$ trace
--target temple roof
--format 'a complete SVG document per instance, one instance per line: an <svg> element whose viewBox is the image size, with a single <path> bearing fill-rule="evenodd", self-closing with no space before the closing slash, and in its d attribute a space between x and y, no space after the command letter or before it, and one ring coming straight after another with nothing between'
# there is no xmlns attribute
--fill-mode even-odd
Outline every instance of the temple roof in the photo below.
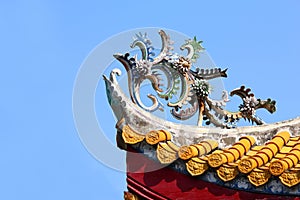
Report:
<svg viewBox="0 0 300 200"><path fill-rule="evenodd" d="M249 182L255 186L265 185L272 176L278 177L283 185L290 187L294 186L300 183L300 137L291 137L289 131L280 131L269 141L262 145L256 145L254 136L241 136L238 141L228 148L222 149L218 148L218 142L213 140L204 140L199 143L186 146L178 146L172 142L172 138L171 133L167 130L154 130L145 134L136 132L128 125L122 126L122 138L126 144L136 144L144 141L148 144L156 148L156 154L157 158L161 164L170 164L179 159L185 162L186 169L191 176L199 176L203 174L209 169L214 170L222 181L227 182L233 180L240 174L247 176Z"/></svg>
<svg viewBox="0 0 300 200"><path fill-rule="evenodd" d="M106 91L109 103L118 121L116 126L118 130L117 139L119 147L126 150L132 148L159 162L163 166L173 167L180 172L200 179L204 181L221 185L229 188L253 192L280 195L300 195L300 118L267 125L255 112L259 109L264 109L272 113L276 111L276 101L269 99L263 100L255 97L250 88L242 86L229 92L223 91L221 100L214 100L210 95L212 88L210 80L217 78L227 78L226 69L217 68L205 69L199 67L196 61L204 49L196 38L187 40L180 48L181 50L188 49L187 56L179 55L173 51L172 42L165 31L159 31L162 41L162 46L157 56L153 57L151 42L144 34L137 34L131 47L139 47L141 51L141 59L137 55L133 56L128 53L122 54L118 53L113 56L123 65L126 71L128 82L129 96L125 95L117 80L117 76L121 75L121 69L113 69L108 77L103 75L106 86ZM197 116L197 125L189 125L170 121L154 115L156 111L164 111L164 108L170 108L169 113L177 120L187 120ZM144 105L140 90L145 80L149 81L154 93L146 95L152 102L151 106ZM228 95L241 97L242 102L235 113L226 109L226 104L229 100ZM244 119L258 126L236 127L240 119ZM180 94L175 99L174 94ZM162 105L165 100L166 105Z"/></svg>

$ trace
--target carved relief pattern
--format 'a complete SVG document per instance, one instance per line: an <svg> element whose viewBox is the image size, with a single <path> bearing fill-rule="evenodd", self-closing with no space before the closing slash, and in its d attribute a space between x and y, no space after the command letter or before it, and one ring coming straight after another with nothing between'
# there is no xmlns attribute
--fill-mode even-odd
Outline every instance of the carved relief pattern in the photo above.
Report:
<svg viewBox="0 0 300 200"><path fill-rule="evenodd" d="M290 171L282 173L279 177L282 183L287 186L290 187L291 187L298 184L299 182L300 184L300 171L296 170L298 171L294 170L296 171Z"/></svg>
<svg viewBox="0 0 300 200"><path fill-rule="evenodd" d="M151 131L146 134L146 142L149 144L153 145L163 141L171 140L171 135L168 131L164 130L159 130L157 131Z"/></svg>
<svg viewBox="0 0 300 200"><path fill-rule="evenodd" d="M257 170L253 170L248 176L249 181L250 181L253 185L258 186L262 185L268 182L268 181L271 176L270 172L268 170L264 170L256 169Z"/></svg>
<svg viewBox="0 0 300 200"><path fill-rule="evenodd" d="M126 143L131 144L135 144L142 141L145 137L145 136L138 133L131 129L130 126L126 125L125 125L122 130L122 136L125 142Z"/></svg>
<svg viewBox="0 0 300 200"><path fill-rule="evenodd" d="M182 146L179 150L178 154L181 159L185 160L189 159L193 156L192 151L192 149L188 146Z"/></svg>
<svg viewBox="0 0 300 200"><path fill-rule="evenodd" d="M157 144L159 141L159 136L156 131L153 131L149 132L146 136L146 142L149 144Z"/></svg>
<svg viewBox="0 0 300 200"><path fill-rule="evenodd" d="M217 173L220 178L221 179L226 182L234 179L238 174L238 170L236 166L226 166L224 165L220 167L217 171Z"/></svg>
<svg viewBox="0 0 300 200"><path fill-rule="evenodd" d="M240 161L238 167L239 171L241 171L243 173L247 173L253 169L253 166L251 161L249 160L251 159L244 159Z"/></svg>
<svg viewBox="0 0 300 200"><path fill-rule="evenodd" d="M210 165L210 166L214 167L218 167L219 166L223 163L222 160L222 155L220 154L214 153L212 154L208 157L208 161Z"/></svg>
<svg viewBox="0 0 300 200"><path fill-rule="evenodd" d="M157 156L159 160L162 164L169 164L173 162L177 159L177 152L168 150L163 147L163 146L159 144L157 147Z"/></svg>
<svg viewBox="0 0 300 200"><path fill-rule="evenodd" d="M272 174L276 176L277 176L283 173L285 169L284 170L283 164L279 161L274 161L276 162L272 162L269 169Z"/></svg>
<svg viewBox="0 0 300 200"><path fill-rule="evenodd" d="M189 173L193 176L197 176L202 174L208 169L208 165L205 161L198 158L194 158L190 159L186 164L186 167Z"/></svg>

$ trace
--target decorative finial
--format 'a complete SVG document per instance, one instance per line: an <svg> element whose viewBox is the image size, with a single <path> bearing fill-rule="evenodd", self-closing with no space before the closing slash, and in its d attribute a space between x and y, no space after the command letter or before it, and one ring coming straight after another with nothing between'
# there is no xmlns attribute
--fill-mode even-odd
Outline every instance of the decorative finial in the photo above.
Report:
<svg viewBox="0 0 300 200"><path fill-rule="evenodd" d="M165 31L161 30L159 32L162 42L162 46L159 54L155 58L154 48L150 39L147 38L147 34L139 33L134 37L134 41L131 45L132 48L139 47L142 55L140 60L135 56L130 57L129 53L123 54L114 54L115 58L121 62L127 70L129 90L132 101L140 107L147 111L152 112L158 110L163 110L163 105L159 99L164 99L168 101L167 107L171 107L171 113L177 120L186 120L198 113L198 126L202 126L204 121L206 125L212 124L218 127L227 128L235 127L237 122L242 118L258 125L265 124L256 114L257 109L263 108L272 113L276 111L276 102L270 99L262 100L256 98L249 88L243 86L230 92L230 96L237 95L242 99L242 103L239 107L239 111L231 112L225 109L226 104L229 100L227 91L223 91L221 100L214 100L210 98L210 93L212 89L209 80L217 78L227 78L227 69L222 70L221 68L203 69L194 65L204 50L202 46L202 41L197 41L197 37L187 40L179 49L188 51L186 56L173 53L173 43ZM157 95L151 94L148 95L152 102L152 106L146 106L142 101L140 95L140 89L141 85L145 80L149 80ZM160 88L167 81L166 89ZM180 94L178 99L174 100L175 94ZM162 75L167 78L162 79Z"/></svg>

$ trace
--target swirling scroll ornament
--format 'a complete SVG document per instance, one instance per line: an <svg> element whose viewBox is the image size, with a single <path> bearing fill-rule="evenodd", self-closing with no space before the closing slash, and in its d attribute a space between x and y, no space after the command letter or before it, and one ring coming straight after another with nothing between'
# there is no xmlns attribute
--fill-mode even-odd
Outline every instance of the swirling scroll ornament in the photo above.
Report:
<svg viewBox="0 0 300 200"><path fill-rule="evenodd" d="M223 70L220 68L204 69L193 66L204 50L202 46L202 41L197 41L196 37L188 40L179 48L183 51L187 49L187 55L183 56L173 52L173 42L164 30L160 30L159 33L162 42L162 46L157 56L153 52L154 48L151 41L147 38L147 34L139 33L135 35L133 43L131 45L132 48L138 47L141 52L141 59L137 59L137 55L130 57L130 53L122 54L114 54L115 58L122 63L127 72L130 97L132 101L140 107L147 111L152 112L158 109L163 111L163 105L158 98L168 100L167 106L171 108L171 113L173 117L179 120L186 120L198 113L198 126L202 126L203 122L207 125L212 124L217 127L228 128L235 127L237 122L242 118L256 124L260 125L264 123L256 114L256 110L263 108L272 113L276 111L276 102L270 99L265 100L257 99L249 88L241 87L230 92L230 96L238 96L242 99L242 103L239 107L239 111L233 112L228 111L224 108L229 100L227 91L223 91L222 100L215 100L210 98L211 86L209 81L213 79L227 77L227 68ZM140 90L142 83L147 80L150 81L155 94L148 94L148 98L152 101L152 106L146 106L141 99ZM176 100L173 99L176 95Z"/></svg>

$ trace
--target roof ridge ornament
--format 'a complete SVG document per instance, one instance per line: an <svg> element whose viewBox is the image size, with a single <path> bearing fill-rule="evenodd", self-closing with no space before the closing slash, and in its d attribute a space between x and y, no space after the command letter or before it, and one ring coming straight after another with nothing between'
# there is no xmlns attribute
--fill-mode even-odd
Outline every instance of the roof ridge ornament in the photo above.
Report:
<svg viewBox="0 0 300 200"><path fill-rule="evenodd" d="M150 39L147 38L147 33L139 33L134 37L134 41L131 45L132 48L139 47L142 55L140 60L136 55L131 57L129 53L121 54L115 54L114 57L123 64L127 72L129 92L132 102L148 112L153 112L157 110L164 110L163 105L159 99L164 99L168 101L167 107L171 107L171 113L173 117L179 120L187 120L198 113L198 126L202 126L204 120L206 125L212 124L217 127L226 128L231 128L236 127L236 123L242 118L258 125L265 124L256 114L257 109L263 108L272 113L276 111L275 101L270 99L265 100L257 99L251 91L251 89L243 86L230 92L230 96L237 95L242 99L242 103L239 107L239 111L231 112L225 109L226 104L229 100L227 91L223 91L222 100L215 100L210 98L209 95L212 89L209 80L217 78L227 78L227 69L222 70L221 68L204 69L194 66L201 53L204 49L202 46L202 41L198 41L196 37L188 40L179 49L188 51L186 56L173 53L173 42L164 30L159 31L162 42L162 46L159 54L155 57L154 48ZM149 94L148 97L152 102L152 106L146 106L141 99L140 94L140 89L141 85L145 80L149 80L156 94ZM179 92L179 99L175 101L173 97ZM161 87L167 81L167 88L163 90ZM163 74L165 79L161 78Z"/></svg>

